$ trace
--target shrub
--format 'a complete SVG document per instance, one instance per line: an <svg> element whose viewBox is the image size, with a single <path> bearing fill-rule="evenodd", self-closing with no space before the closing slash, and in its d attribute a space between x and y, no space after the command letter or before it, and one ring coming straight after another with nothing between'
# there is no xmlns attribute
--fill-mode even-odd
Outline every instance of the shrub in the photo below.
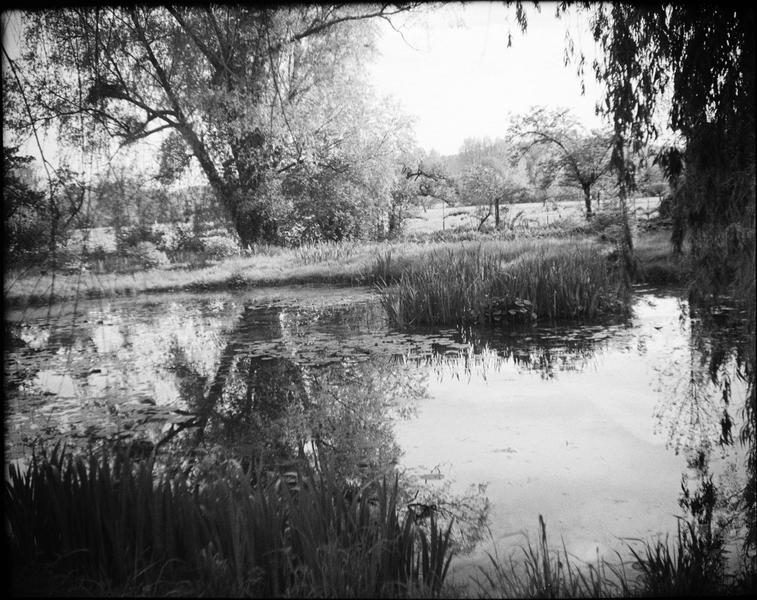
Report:
<svg viewBox="0 0 757 600"><path fill-rule="evenodd" d="M127 256L137 261L146 268L153 268L166 265L170 262L165 252L158 250L155 244L147 241L137 242L135 247L127 251Z"/></svg>
<svg viewBox="0 0 757 600"><path fill-rule="evenodd" d="M5 227L5 247L10 259L34 262L52 258L51 254L61 246L66 244L71 234L76 213L73 209L76 196L81 189L72 179L72 174L64 169L56 175L55 190L52 194L37 190L33 181L25 172L33 160L31 156L17 156L18 148L3 146L3 208ZM51 246L54 233L55 249Z"/></svg>
<svg viewBox="0 0 757 600"><path fill-rule="evenodd" d="M314 216L310 215L298 217L296 221L291 220L282 225L279 230L279 236L282 243L288 247L298 247L304 244L315 244L323 241L327 238L325 238L319 224Z"/></svg>
<svg viewBox="0 0 757 600"><path fill-rule="evenodd" d="M226 258L239 255L240 249L238 242L230 236L215 235L207 237L201 239L202 249L208 258L217 259Z"/></svg>
<svg viewBox="0 0 757 600"><path fill-rule="evenodd" d="M166 223L157 223L152 226L152 230L158 241L156 242L156 247L160 250L167 253L173 250L172 246L174 245L174 225Z"/></svg>
<svg viewBox="0 0 757 600"><path fill-rule="evenodd" d="M128 253L132 249L134 249L141 243L147 242L155 246L161 241L161 234L153 232L152 227L148 225L141 225L122 227L117 234L117 247L119 251Z"/></svg>
<svg viewBox="0 0 757 600"><path fill-rule="evenodd" d="M200 252L203 248L202 242L196 234L192 224L190 223L174 223L172 224L158 224L153 226L152 230L157 241L155 242L158 249L169 254L180 252Z"/></svg>

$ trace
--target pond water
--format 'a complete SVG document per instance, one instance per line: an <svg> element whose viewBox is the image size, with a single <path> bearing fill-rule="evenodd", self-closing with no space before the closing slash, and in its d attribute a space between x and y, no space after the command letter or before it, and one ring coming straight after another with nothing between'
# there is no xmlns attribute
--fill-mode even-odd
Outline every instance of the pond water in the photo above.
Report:
<svg viewBox="0 0 757 600"><path fill-rule="evenodd" d="M745 450L738 444L719 444L732 420L736 432L746 388L729 361L711 378L706 360L716 346L701 334L680 290L635 289L632 318L619 322L530 326L509 332L440 329L406 332L391 329L375 294L369 289L302 286L218 294L180 294L82 302L8 313L5 351L6 457L23 460L35 439L64 439L85 444L103 438L131 437L173 452L226 448L285 471L300 461L329 462L345 480L356 483L398 467L408 502L456 516L456 536L464 553L455 561L455 574L466 574L496 548L500 552L536 539L539 514L544 516L550 538L583 561L624 550L624 540L675 534L683 476L691 487L711 475L721 488L736 493L745 486Z"/></svg>

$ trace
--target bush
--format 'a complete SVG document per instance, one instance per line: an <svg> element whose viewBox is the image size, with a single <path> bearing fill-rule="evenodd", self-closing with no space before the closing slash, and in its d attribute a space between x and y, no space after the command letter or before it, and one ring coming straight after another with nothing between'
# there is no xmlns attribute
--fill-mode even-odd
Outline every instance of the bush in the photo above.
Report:
<svg viewBox="0 0 757 600"><path fill-rule="evenodd" d="M305 217L297 220L288 222L282 225L279 231L280 240L284 246L291 247L297 247L303 244L310 244L318 242L321 238L316 226L312 217Z"/></svg>
<svg viewBox="0 0 757 600"><path fill-rule="evenodd" d="M240 249L238 242L230 236L215 235L204 238L201 241L202 249L208 258L219 259L226 258L239 255Z"/></svg>
<svg viewBox="0 0 757 600"><path fill-rule="evenodd" d="M141 243L147 242L155 246L160 243L161 237L159 233L155 233L149 225L138 225L134 226L121 228L117 233L117 247L119 251L128 253L135 248Z"/></svg>
<svg viewBox="0 0 757 600"><path fill-rule="evenodd" d="M33 161L32 156L17 156L18 148L3 146L3 211L6 239L4 240L9 259L36 262L52 258L52 233L55 232L55 249L67 243L71 233L73 218L77 216L72 198L82 189L76 185L68 170L59 175L52 196L36 189L34 182L25 172Z"/></svg>
<svg viewBox="0 0 757 600"><path fill-rule="evenodd" d="M203 245L201 240L196 234L192 223L174 223L172 224L157 224L152 227L155 243L158 249L166 253L189 252L199 252L203 250Z"/></svg>
<svg viewBox="0 0 757 600"><path fill-rule="evenodd" d="M660 181L641 186L639 190L643 195L648 196L661 196L666 193L670 186L665 181Z"/></svg>
<svg viewBox="0 0 757 600"><path fill-rule="evenodd" d="M146 268L153 268L166 265L170 262L165 252L159 250L153 243L146 241L136 243L136 246L127 251L127 255L137 261Z"/></svg>
<svg viewBox="0 0 757 600"><path fill-rule="evenodd" d="M31 259L37 258L49 252L50 227L49 223L30 210L23 207L15 212L12 219L6 221L8 239L7 244L9 257L16 259L23 257Z"/></svg>

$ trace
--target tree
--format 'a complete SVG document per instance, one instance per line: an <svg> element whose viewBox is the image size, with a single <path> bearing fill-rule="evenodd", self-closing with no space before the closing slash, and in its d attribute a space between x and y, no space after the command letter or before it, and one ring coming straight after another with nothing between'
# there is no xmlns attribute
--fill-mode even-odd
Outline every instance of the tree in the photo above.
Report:
<svg viewBox="0 0 757 600"><path fill-rule="evenodd" d="M494 210L495 230L501 227L501 204L517 202L523 195L523 187L516 181L515 162L515 150L506 140L498 139L494 141L487 139L466 138L463 143L460 153L460 161L464 170L460 177L460 188L462 197L466 203L489 207L487 211L480 216L479 230Z"/></svg>
<svg viewBox="0 0 757 600"><path fill-rule="evenodd" d="M196 159L244 244L276 236L276 224L262 194L270 180L303 165L334 170L340 168L339 151L361 95L362 61L372 48L372 19L386 19L414 7L410 4L401 6L341 5L289 5L277 8L255 8L242 6L87 8L36 12L26 16L25 52L17 62L5 55L12 69L25 79L19 91L28 94L33 111L26 124L35 127L57 125L62 139L93 142L92 127L97 127L104 139L115 137L128 144L154 135L167 135L162 144L161 174L169 179L182 171L190 155Z"/></svg>
<svg viewBox="0 0 757 600"><path fill-rule="evenodd" d="M542 160L540 165L548 181L558 180L564 185L579 189L583 194L587 220L592 218L592 195L594 188L600 180L610 169L610 158L612 137L609 133L595 130L590 132L584 131L568 110L550 110L540 107L534 107L529 113L514 118L511 124L511 134L519 145L522 154L528 153L538 146L549 148L550 152Z"/></svg>
<svg viewBox="0 0 757 600"><path fill-rule="evenodd" d="M10 259L38 258L45 252L54 264L57 250L61 242L65 242L72 228L81 217L81 210L87 190L70 169L59 168L50 179L48 190L44 193L35 182L30 167L34 157L18 155L18 147L3 146L3 212L8 254Z"/></svg>
<svg viewBox="0 0 757 600"><path fill-rule="evenodd" d="M633 174L625 170L627 149L636 152L659 136L659 116L667 116L667 125L683 139L682 147L667 148L661 157L676 195L674 242L679 246L686 231L693 237L693 254L698 263L699 286L709 296L738 281L747 297L754 295L755 95L754 10L750 7L717 6L636 6L630 5L596 6L585 4L591 16L594 37L604 50L604 57L594 65L595 73L608 86L604 110L613 120L614 134L612 162L623 187L634 187ZM736 237L728 245L723 238L728 230Z"/></svg>
<svg viewBox="0 0 757 600"><path fill-rule="evenodd" d="M391 191L391 204L389 218L388 235L392 237L398 234L402 229L409 207L419 206L426 210L429 199L442 202L450 207L457 202L459 195L457 181L452 177L443 163L440 156L433 150L428 154L415 147L411 152L406 152L402 158L402 164Z"/></svg>
<svg viewBox="0 0 757 600"><path fill-rule="evenodd" d="M483 228L484 223L494 212L495 229L500 229L502 212L506 212L507 208L503 209L502 205L505 203L512 204L522 192L521 188L491 161L483 161L483 162L469 166L459 179L460 196L464 203L479 206L486 209L479 215L479 230Z"/></svg>
<svg viewBox="0 0 757 600"><path fill-rule="evenodd" d="M3 214L4 218L6 246L10 257L17 257L21 252L33 250L39 246L40 240L46 238L40 213L44 211L44 194L34 189L22 174L23 169L33 160L31 156L17 156L18 148L3 146Z"/></svg>

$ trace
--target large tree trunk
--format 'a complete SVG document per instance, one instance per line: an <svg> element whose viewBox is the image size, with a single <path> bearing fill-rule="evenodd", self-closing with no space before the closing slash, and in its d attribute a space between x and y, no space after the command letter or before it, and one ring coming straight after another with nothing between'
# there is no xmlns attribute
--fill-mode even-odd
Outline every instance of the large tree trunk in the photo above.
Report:
<svg viewBox="0 0 757 600"><path fill-rule="evenodd" d="M251 176L250 169L241 169L249 182L247 186L235 181L230 181L219 173L204 144L188 124L179 129L199 163L217 197L219 202L227 214L240 238L243 247L248 247L259 241L272 241L276 239L278 233L276 223L266 214L262 204L255 201L259 186L260 174L256 173Z"/></svg>
<svg viewBox="0 0 757 600"><path fill-rule="evenodd" d="M495 229L499 231L500 225L500 200L497 196L497 198L495 198Z"/></svg>

